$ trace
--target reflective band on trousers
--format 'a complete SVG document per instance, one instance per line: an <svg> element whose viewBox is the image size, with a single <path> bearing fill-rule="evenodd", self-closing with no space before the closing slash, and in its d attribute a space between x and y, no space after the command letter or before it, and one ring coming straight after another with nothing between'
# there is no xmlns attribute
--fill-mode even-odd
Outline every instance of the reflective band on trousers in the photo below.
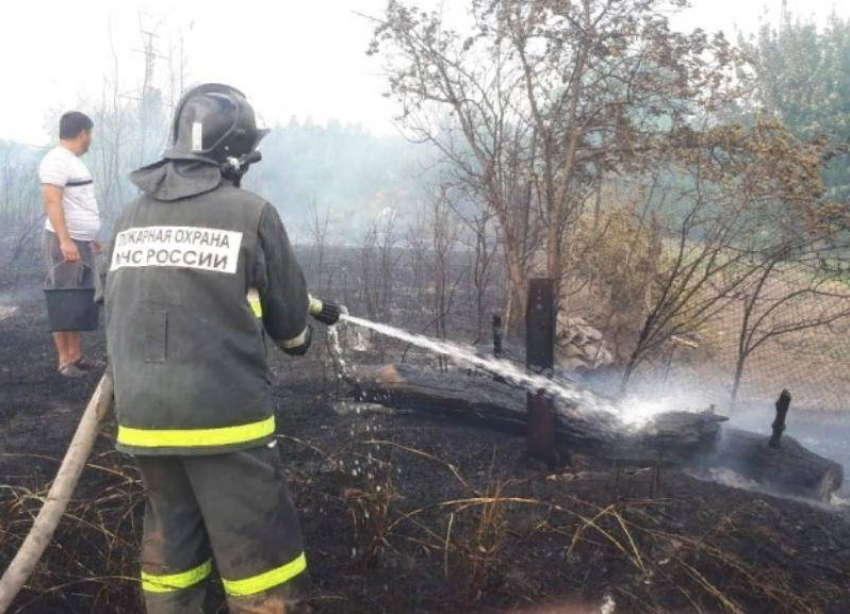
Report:
<svg viewBox="0 0 850 614"><path fill-rule="evenodd" d="M142 589L147 592L158 593L166 593L188 588L192 587L205 579L210 575L212 568L212 562L209 560L204 563L190 570L181 573L165 575L160 575L152 574L142 571L141 575L142 585Z"/></svg>
<svg viewBox="0 0 850 614"><path fill-rule="evenodd" d="M167 447L183 448L221 446L250 442L275 433L275 418L272 416L262 421L238 426L207 429L168 430L150 429L141 429L119 426L117 439L119 443L130 446L146 448Z"/></svg>
<svg viewBox="0 0 850 614"><path fill-rule="evenodd" d="M287 582L301 573L306 569L306 558L304 552L294 560L282 566L258 575L240 580L230 580L222 579L224 589L229 596L239 597L253 595Z"/></svg>

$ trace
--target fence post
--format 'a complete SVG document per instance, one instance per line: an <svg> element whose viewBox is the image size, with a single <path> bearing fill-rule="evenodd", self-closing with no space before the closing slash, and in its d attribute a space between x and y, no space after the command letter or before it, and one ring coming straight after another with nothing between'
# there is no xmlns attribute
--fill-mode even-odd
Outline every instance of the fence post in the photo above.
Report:
<svg viewBox="0 0 850 614"><path fill-rule="evenodd" d="M500 314L493 314L492 319L493 349L493 355L496 357L501 357L503 349L503 328L502 319Z"/></svg>
<svg viewBox="0 0 850 614"><path fill-rule="evenodd" d="M551 378L554 372L554 346L556 330L556 321L553 280L544 278L530 280L528 307L526 315L526 360L529 371ZM541 392L527 392L527 447L529 454L553 465L557 460L555 445L556 424L553 398Z"/></svg>
<svg viewBox="0 0 850 614"><path fill-rule="evenodd" d="M791 395L788 390L783 389L775 405L776 411L776 416L772 426L772 434L769 445L774 448L779 448L781 445L780 441L783 433L786 429L786 419L792 399Z"/></svg>

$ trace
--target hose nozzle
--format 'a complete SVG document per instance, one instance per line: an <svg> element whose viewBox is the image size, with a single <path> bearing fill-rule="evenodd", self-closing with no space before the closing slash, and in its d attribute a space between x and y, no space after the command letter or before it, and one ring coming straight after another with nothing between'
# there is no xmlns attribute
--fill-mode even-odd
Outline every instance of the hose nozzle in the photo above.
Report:
<svg viewBox="0 0 850 614"><path fill-rule="evenodd" d="M323 300L310 296L309 313L312 316L319 322L328 326L333 326L338 322L343 312L347 313L347 309L343 306L337 303L331 301Z"/></svg>

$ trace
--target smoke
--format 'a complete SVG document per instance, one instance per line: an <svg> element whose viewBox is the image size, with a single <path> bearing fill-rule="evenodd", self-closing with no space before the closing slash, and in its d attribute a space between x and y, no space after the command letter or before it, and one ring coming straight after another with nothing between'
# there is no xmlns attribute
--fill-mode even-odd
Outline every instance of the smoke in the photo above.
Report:
<svg viewBox="0 0 850 614"><path fill-rule="evenodd" d="M742 402L733 410L729 405L729 377L722 374L690 373L679 371L672 375L644 375L634 380L628 394L619 404L625 422L633 428L638 428L659 414L672 411L701 412L713 407L720 414L730 418L729 426L764 435L766 440L772 432L771 425L775 417L775 399L766 399L760 403ZM809 409L793 403L787 418L785 435L795 438L805 447L815 453L840 463L845 469L845 476L850 476L850 403L846 412L823 412ZM695 477L742 489L769 492L751 480L728 469L694 472ZM596 392L614 394L621 380L619 373L591 373L584 376L582 382ZM832 505L844 508L850 506L850 485L846 478L843 487L833 498ZM771 495L780 496L784 494L770 491Z"/></svg>
<svg viewBox="0 0 850 614"><path fill-rule="evenodd" d="M16 306L8 306L0 305L0 322L2 322L16 313L18 309Z"/></svg>
<svg viewBox="0 0 850 614"><path fill-rule="evenodd" d="M725 414L728 409L728 381L719 376L678 373L673 378L666 375L643 374L632 379L628 392L618 405L622 421L633 430L639 430L656 416L670 412L684 412L699 413L714 408L718 413ZM616 397L619 393L622 374L616 371L590 372L582 376L582 383L596 393Z"/></svg>
<svg viewBox="0 0 850 614"><path fill-rule="evenodd" d="M9 309L16 308L25 303L44 300L43 290L40 285L28 285L13 288L13 289L0 292L0 313L6 312L6 317L10 316L15 311L8 311Z"/></svg>

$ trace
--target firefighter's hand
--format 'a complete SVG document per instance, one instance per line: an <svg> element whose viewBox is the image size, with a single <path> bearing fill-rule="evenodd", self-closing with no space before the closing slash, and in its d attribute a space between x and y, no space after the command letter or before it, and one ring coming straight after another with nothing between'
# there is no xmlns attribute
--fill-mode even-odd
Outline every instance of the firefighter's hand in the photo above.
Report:
<svg viewBox="0 0 850 614"><path fill-rule="evenodd" d="M298 337L291 340L278 342L279 345L284 352L292 356L302 356L306 354L312 343L312 328L308 325L303 333Z"/></svg>
<svg viewBox="0 0 850 614"><path fill-rule="evenodd" d="M310 301L309 313L319 322L328 326L333 326L338 322L345 309L342 305L331 301L317 299L311 296Z"/></svg>

